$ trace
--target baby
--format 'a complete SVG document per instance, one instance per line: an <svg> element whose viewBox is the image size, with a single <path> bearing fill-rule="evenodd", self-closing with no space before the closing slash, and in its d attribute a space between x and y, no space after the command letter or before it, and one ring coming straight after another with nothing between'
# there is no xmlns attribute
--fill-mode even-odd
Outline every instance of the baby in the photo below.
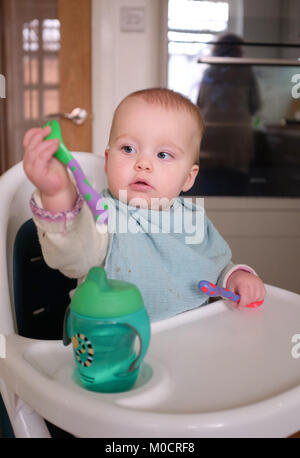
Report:
<svg viewBox="0 0 300 458"><path fill-rule="evenodd" d="M181 191L187 191L192 187L199 169L199 154L204 125L198 108L182 95L168 89L154 88L132 93L121 102L115 111L109 137L109 143L105 153L105 170L108 182L108 190L101 191L109 206L109 214L117 215L119 221L130 218L131 231L106 230L95 222L87 205L83 200L66 168L52 156L58 148L59 140L43 140L51 132L51 127L30 129L24 137L24 169L27 176L37 188L31 200L31 206L45 260L49 266L62 271L65 275L83 281L90 268L96 265L103 266L109 277L128 281L137 285L143 296L146 307L152 321L167 318L207 303L208 299L198 288L198 282L204 279L228 288L241 296L239 307L264 299L265 289L262 281L251 268L245 265L232 265L230 248L201 209L189 199L178 197ZM201 239L188 242L187 234L195 215L202 215L200 224L196 217L198 226L202 226ZM176 230L176 222L183 214L185 219L184 230ZM164 222L165 216L169 216L167 228Z"/></svg>

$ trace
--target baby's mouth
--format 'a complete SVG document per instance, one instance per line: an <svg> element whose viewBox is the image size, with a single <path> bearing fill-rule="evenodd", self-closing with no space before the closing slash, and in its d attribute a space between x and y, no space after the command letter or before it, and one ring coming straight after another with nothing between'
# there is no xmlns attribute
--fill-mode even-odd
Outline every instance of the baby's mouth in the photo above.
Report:
<svg viewBox="0 0 300 458"><path fill-rule="evenodd" d="M152 189L152 187L148 181L147 180L139 179L131 183L130 184L131 189L141 191L146 191Z"/></svg>

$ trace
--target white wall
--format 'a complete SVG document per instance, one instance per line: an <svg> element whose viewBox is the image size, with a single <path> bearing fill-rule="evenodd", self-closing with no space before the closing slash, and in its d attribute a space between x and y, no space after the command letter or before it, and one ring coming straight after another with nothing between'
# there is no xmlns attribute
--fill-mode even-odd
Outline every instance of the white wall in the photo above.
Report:
<svg viewBox="0 0 300 458"><path fill-rule="evenodd" d="M163 16L166 12L164 8L167 2L163 0L92 0L92 95L94 123L93 128L93 153L103 155L106 146L113 112L119 102L130 92L148 87L164 85L166 80L166 74L162 65L163 54L167 52L167 34L162 31L165 22ZM144 17L144 30L139 32L125 32L121 30L121 11L123 7L139 8Z"/></svg>

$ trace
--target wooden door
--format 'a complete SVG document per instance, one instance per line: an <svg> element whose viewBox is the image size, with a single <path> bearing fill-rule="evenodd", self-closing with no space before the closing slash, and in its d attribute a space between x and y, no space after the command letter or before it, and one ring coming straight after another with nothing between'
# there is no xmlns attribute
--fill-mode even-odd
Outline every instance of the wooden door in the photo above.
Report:
<svg viewBox="0 0 300 458"><path fill-rule="evenodd" d="M69 113L76 107L84 108L88 114L87 120L81 125L76 125L69 120L61 119L61 125L64 142L71 151L85 151L90 152L92 148L92 114L91 91L91 0L57 0L57 6L58 16L61 26L61 39L59 57L60 93L60 112Z"/></svg>
<svg viewBox="0 0 300 458"><path fill-rule="evenodd" d="M26 131L31 128L44 125L47 114L60 112L69 113L76 107L86 109L89 118L81 126L75 125L72 121L60 119L65 143L72 151L91 151L92 124L91 103L91 0L0 0L0 71L6 78L6 99L0 99L0 127L1 131L0 152L0 174L21 160L23 156L22 140Z"/></svg>

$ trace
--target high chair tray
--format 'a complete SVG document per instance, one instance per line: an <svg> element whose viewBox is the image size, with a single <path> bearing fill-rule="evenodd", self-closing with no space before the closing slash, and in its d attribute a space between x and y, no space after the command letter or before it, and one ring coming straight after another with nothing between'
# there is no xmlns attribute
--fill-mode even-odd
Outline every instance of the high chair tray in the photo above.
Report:
<svg viewBox="0 0 300 458"><path fill-rule="evenodd" d="M300 342L300 296L268 285L264 305L257 309L232 310L223 300L157 323L153 323L150 346L134 389L126 393L104 394L87 391L75 382L73 374L75 365L71 346L65 348L60 341L36 341L13 335L7 337L7 358L0 363L0 369L10 378L12 390L44 418L77 436L86 437L162 437L255 436L272 437L286 436L300 429L300 345L297 353L297 334Z"/></svg>

